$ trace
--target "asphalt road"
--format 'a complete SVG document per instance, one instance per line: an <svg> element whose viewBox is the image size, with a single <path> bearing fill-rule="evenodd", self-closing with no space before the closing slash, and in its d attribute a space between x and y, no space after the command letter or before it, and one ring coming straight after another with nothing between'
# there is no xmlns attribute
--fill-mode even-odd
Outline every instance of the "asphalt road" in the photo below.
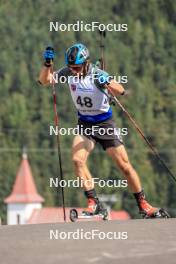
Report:
<svg viewBox="0 0 176 264"><path fill-rule="evenodd" d="M158 220L134 220L124 221L92 222L85 222L69 223L15 226L0 226L0 264L58 264L62 263L69 264L82 264L99 263L103 264L107 263L130 264L154 264L176 264L176 219ZM110 239L113 235L115 239ZM80 236L78 240L78 235ZM82 237L87 235L87 237Z"/></svg>

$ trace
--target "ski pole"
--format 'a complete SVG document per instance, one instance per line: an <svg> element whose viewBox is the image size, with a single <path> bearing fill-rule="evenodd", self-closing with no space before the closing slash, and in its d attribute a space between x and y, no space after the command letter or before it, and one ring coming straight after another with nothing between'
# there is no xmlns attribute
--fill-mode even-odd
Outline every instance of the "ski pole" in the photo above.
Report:
<svg viewBox="0 0 176 264"><path fill-rule="evenodd" d="M104 52L105 47L103 39L104 40L106 36L106 32L104 29L103 31L99 30L100 38L100 52L101 56L99 62L100 60L100 65L102 70L106 69L105 68L105 65Z"/></svg>
<svg viewBox="0 0 176 264"><path fill-rule="evenodd" d="M144 134L143 132L136 122L132 117L130 114L121 103L114 94L108 85L106 85L109 95L104 91L102 91L110 100L113 99L113 103L114 102L119 106L130 121L133 125L142 138L147 144L152 151L155 156L158 159L165 169L175 182L176 182L176 178L159 154L157 150L155 148L147 138ZM105 46L103 43L103 38L104 40L106 36L106 32L104 31L99 31L100 37L100 42L101 60L100 58L101 65L101 69L105 70L103 69L105 68L104 51ZM112 95L112 99L111 97Z"/></svg>
<svg viewBox="0 0 176 264"><path fill-rule="evenodd" d="M54 116L55 125L57 129L57 142L58 158L60 173L60 180L62 180L64 179L63 174L62 163L62 159L60 143L59 130L59 118L57 108L57 103L56 92L54 80L52 80L52 90L53 100ZM66 216L65 203L64 188L65 187L61 186L62 205L63 209L64 222L66 222ZM52 66L51 70L52 74L54 72L53 65Z"/></svg>
<svg viewBox="0 0 176 264"><path fill-rule="evenodd" d="M112 96L115 102L122 110L127 117L133 125L137 131L141 136L147 144L152 151L153 153L157 158L163 166L165 169L173 179L176 183L176 178L166 164L161 157L158 152L155 148L147 138L144 134L143 132L139 126L129 113L117 98L112 91L107 85L106 87Z"/></svg>

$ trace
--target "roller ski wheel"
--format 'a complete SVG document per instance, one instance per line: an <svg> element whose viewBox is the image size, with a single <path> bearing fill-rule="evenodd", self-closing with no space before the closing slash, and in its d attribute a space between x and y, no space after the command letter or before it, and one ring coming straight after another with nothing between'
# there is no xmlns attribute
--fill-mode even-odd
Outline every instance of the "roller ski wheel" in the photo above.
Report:
<svg viewBox="0 0 176 264"><path fill-rule="evenodd" d="M98 219L102 218L101 219L105 221L106 220L108 220L108 213L107 209L102 209L99 213L95 213L95 214L87 212L83 212L79 215L76 209L71 209L70 212L70 219L72 222L76 222L78 220L83 219L87 220L85 219L89 220L87 219L94 219L94 218L98 220Z"/></svg>
<svg viewBox="0 0 176 264"><path fill-rule="evenodd" d="M141 214L144 219L162 219L162 218L166 219L170 218L170 216L166 210L162 208L160 208L160 209L151 215L150 216L143 212Z"/></svg>
<svg viewBox="0 0 176 264"><path fill-rule="evenodd" d="M75 222L78 218L78 213L76 209L71 209L70 212L70 218L71 222Z"/></svg>

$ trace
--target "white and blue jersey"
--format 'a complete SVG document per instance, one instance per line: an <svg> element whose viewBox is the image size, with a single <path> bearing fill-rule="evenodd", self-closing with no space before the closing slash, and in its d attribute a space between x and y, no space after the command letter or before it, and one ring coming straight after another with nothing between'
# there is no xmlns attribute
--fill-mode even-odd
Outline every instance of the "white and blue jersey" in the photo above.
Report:
<svg viewBox="0 0 176 264"><path fill-rule="evenodd" d="M92 123L101 122L108 119L112 116L112 110L110 106L109 101L106 95L101 91L102 87L102 83L107 83L107 77L110 76L106 72L101 70L97 67L91 64L90 65L87 75L83 79L73 75L68 67L63 68L55 73L60 76L64 76L68 78L68 83L73 101L76 108L78 112L78 115L80 120ZM105 79L102 82L102 76ZM107 92L106 89L103 91Z"/></svg>

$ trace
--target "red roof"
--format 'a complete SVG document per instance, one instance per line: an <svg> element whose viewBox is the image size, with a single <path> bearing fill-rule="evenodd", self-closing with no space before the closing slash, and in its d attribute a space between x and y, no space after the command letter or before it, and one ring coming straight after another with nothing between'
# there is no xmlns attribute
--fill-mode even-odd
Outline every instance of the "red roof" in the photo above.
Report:
<svg viewBox="0 0 176 264"><path fill-rule="evenodd" d="M23 158L21 164L17 173L15 182L13 188L12 193L4 200L6 204L7 203L39 203L44 201L43 197L38 194L35 184L30 167L26 154L23 154Z"/></svg>
<svg viewBox="0 0 176 264"><path fill-rule="evenodd" d="M48 223L53 223L64 222L63 219L63 210L61 207L57 208L53 207L47 207L39 209L34 209L32 214L28 221L27 220L27 224L31 224ZM125 211L111 211L109 217L110 220L126 220L130 219L130 215ZM67 207L66 210L66 214L67 222L70 222L69 216L70 208ZM83 208L75 208L78 212L78 214L82 212L83 210ZM95 220L95 217L94 219L91 220ZM97 218L96 220L98 220Z"/></svg>

